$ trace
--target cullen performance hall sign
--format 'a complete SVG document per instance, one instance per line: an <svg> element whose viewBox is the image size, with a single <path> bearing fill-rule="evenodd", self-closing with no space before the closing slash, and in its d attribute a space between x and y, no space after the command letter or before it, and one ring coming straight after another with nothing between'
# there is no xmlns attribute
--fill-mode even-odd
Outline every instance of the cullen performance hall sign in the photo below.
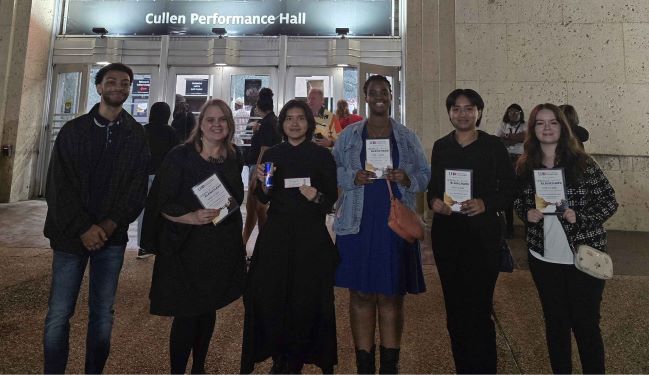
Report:
<svg viewBox="0 0 649 375"><path fill-rule="evenodd" d="M391 36L393 22L392 18L393 0L201 0L67 0L63 34L72 35L92 34L92 27L104 27L113 35L212 35L212 27L226 28L228 34L233 36L246 35L336 36L335 28L346 27L350 29L349 36Z"/></svg>

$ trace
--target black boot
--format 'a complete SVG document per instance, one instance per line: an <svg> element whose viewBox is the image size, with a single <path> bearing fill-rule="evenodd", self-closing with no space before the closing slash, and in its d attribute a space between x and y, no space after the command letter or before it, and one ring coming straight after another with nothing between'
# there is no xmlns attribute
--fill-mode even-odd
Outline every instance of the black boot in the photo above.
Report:
<svg viewBox="0 0 649 375"><path fill-rule="evenodd" d="M288 374L301 374L304 364L302 361L295 358L291 358L289 355L287 362L286 363L286 369L285 373Z"/></svg>
<svg viewBox="0 0 649 375"><path fill-rule="evenodd" d="M356 358L357 374L375 374L376 370L375 363L375 346L373 346L370 352L363 350L356 349Z"/></svg>
<svg viewBox="0 0 649 375"><path fill-rule="evenodd" d="M287 372L287 360L286 356L281 355L283 356L273 356L273 364L269 372L269 374L286 374Z"/></svg>
<svg viewBox="0 0 649 375"><path fill-rule="evenodd" d="M399 348L386 348L380 345L380 365L379 374L399 374L399 365L398 367L400 350Z"/></svg>

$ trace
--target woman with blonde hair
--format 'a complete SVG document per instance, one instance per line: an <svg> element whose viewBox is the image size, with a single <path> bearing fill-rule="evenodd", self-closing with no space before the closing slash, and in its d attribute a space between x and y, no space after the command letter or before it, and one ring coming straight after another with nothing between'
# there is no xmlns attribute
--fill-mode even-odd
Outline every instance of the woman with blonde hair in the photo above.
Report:
<svg viewBox="0 0 649 375"><path fill-rule="evenodd" d="M193 354L191 373L204 373L206 357L214 328L217 310L239 298L242 294L245 272L245 251L242 238L242 217L239 209L233 209L228 216L216 225L211 222L220 214L220 209L205 209L191 189L215 174L238 204L242 203L244 194L241 173L243 164L232 142L235 127L231 110L223 100L215 99L207 102L200 111L199 122L186 141L169 152L158 170L146 203L141 246L156 253L150 293L150 312L155 315L174 317L170 335L170 355L171 373L185 373L189 355Z"/></svg>
<svg viewBox="0 0 649 375"><path fill-rule="evenodd" d="M337 101L336 114L339 124L341 130L349 125L363 120L363 117L359 116L360 115L350 113L348 103L345 99L341 99Z"/></svg>

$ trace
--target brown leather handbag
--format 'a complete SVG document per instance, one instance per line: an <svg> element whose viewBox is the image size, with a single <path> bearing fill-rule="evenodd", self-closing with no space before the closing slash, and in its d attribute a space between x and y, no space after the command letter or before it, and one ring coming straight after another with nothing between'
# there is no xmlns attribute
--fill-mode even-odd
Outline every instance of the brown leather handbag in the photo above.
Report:
<svg viewBox="0 0 649 375"><path fill-rule="evenodd" d="M388 219L388 225L397 235L410 243L413 243L417 240L424 240L424 224L420 217L413 211L403 204L399 199L395 198L392 192L390 181L386 179L390 196L391 207Z"/></svg>

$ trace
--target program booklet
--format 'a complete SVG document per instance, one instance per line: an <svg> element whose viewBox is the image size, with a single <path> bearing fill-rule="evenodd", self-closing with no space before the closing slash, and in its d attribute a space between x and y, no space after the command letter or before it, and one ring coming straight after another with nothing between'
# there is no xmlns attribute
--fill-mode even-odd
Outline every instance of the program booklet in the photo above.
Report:
<svg viewBox="0 0 649 375"><path fill-rule="evenodd" d="M192 188L193 193L195 194L202 206L206 209L219 209L220 211L219 215L211 221L216 225L221 222L231 214L239 209L239 205L217 175L214 174L209 177Z"/></svg>
<svg viewBox="0 0 649 375"><path fill-rule="evenodd" d="M535 191L535 205L536 209L540 210L543 214L554 215L563 213L568 207L566 198L564 170L561 168L554 168L552 169L536 169L533 171L534 175Z"/></svg>
<svg viewBox="0 0 649 375"><path fill-rule="evenodd" d="M384 139L367 139L365 144L366 148L366 153L365 170L375 173L376 178L386 178L389 169L392 169L392 163L390 143L390 138Z"/></svg>
<svg viewBox="0 0 649 375"><path fill-rule="evenodd" d="M472 170L460 169L445 169L445 180L444 203L451 207L453 212L461 212L461 203L468 200L472 199Z"/></svg>

